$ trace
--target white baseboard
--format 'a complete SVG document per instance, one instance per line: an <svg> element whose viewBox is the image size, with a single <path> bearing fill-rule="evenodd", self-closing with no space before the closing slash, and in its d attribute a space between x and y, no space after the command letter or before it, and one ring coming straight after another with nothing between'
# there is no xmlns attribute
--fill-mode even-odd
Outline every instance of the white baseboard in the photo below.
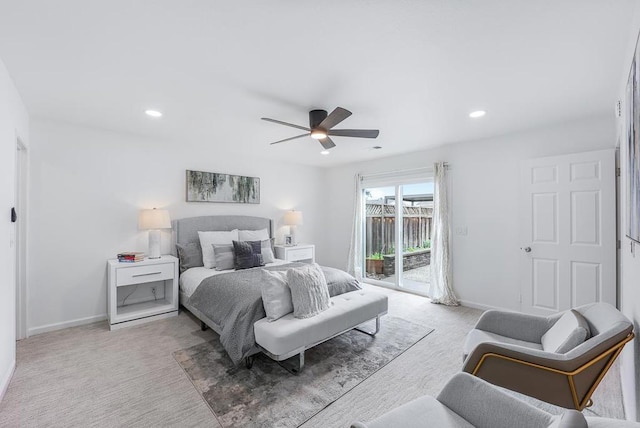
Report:
<svg viewBox="0 0 640 428"><path fill-rule="evenodd" d="M8 388L16 368L16 361L14 357L9 368L0 381L0 402L1 402Z"/></svg>
<svg viewBox="0 0 640 428"><path fill-rule="evenodd" d="M57 323L36 327L29 328L26 335L30 336L63 329L92 323L102 321L107 319L106 313L101 315L93 316L74 320Z"/></svg>
<svg viewBox="0 0 640 428"><path fill-rule="evenodd" d="M460 300L459 303L463 306L482 310L486 311L487 310L497 310L513 312L517 312L517 310L513 309L504 308L496 306L481 304L465 300Z"/></svg>

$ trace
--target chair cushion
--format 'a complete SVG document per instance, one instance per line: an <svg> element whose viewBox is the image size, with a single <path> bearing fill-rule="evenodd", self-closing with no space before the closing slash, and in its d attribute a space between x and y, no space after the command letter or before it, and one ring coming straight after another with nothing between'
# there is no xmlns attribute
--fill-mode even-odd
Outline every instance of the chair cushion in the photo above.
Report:
<svg viewBox="0 0 640 428"><path fill-rule="evenodd" d="M441 403L434 398L427 396L423 396L399 407L366 424L366 428L381 428L398 427L407 428L438 427L466 428L474 426Z"/></svg>
<svg viewBox="0 0 640 428"><path fill-rule="evenodd" d="M543 335L541 340L542 344L542 348L544 351L564 354L568 352L585 341L589 336L589 326L587 322L581 314L574 310L569 310L564 313L560 319Z"/></svg>
<svg viewBox="0 0 640 428"><path fill-rule="evenodd" d="M583 414L575 410L568 410L561 415L555 417L555 421L547 428L588 428L587 422Z"/></svg>
<svg viewBox="0 0 640 428"><path fill-rule="evenodd" d="M472 329L467 336L463 348L463 360L481 343L506 343L526 347L526 348L542 350L542 345L537 343L529 342L508 337L482 330L476 329Z"/></svg>
<svg viewBox="0 0 640 428"><path fill-rule="evenodd" d="M598 417L585 417L589 428L640 428L640 423L630 421Z"/></svg>

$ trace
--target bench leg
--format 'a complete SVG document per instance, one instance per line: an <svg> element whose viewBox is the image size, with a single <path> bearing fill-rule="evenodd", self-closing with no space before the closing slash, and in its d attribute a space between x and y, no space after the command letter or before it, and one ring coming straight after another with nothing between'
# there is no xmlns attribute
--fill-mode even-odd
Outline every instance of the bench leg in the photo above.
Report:
<svg viewBox="0 0 640 428"><path fill-rule="evenodd" d="M254 356L250 356L245 358L245 365L247 369L251 369L253 365L255 358Z"/></svg>
<svg viewBox="0 0 640 428"><path fill-rule="evenodd" d="M356 330L371 336L373 337L374 336L380 331L380 327L381 323L380 315L379 314L376 318L376 328L374 332L367 331L357 327L353 329Z"/></svg>
<svg viewBox="0 0 640 428"><path fill-rule="evenodd" d="M206 331L208 327L204 322L205 321L201 321L200 325L201 331Z"/></svg>
<svg viewBox="0 0 640 428"><path fill-rule="evenodd" d="M297 357L298 362L297 366L294 364L290 364L284 363L289 360L282 361L278 361L278 364L290 373L296 375L298 375L303 370L305 362L305 357L304 350L298 354L298 359Z"/></svg>

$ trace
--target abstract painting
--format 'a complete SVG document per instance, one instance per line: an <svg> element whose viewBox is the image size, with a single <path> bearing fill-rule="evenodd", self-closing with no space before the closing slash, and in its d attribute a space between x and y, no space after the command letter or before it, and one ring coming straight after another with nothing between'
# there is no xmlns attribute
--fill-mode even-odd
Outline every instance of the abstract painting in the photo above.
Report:
<svg viewBox="0 0 640 428"><path fill-rule="evenodd" d="M639 133L640 129L640 94L639 79L640 68L637 63L639 55L638 47L637 46L627 85L626 102L625 101L627 117L626 124L627 148L627 180L626 184L627 190L627 230L626 235L631 239L640 243L640 137Z"/></svg>
<svg viewBox="0 0 640 428"><path fill-rule="evenodd" d="M186 170L186 202L219 202L260 204L260 179L255 177L250 177L228 174Z"/></svg>

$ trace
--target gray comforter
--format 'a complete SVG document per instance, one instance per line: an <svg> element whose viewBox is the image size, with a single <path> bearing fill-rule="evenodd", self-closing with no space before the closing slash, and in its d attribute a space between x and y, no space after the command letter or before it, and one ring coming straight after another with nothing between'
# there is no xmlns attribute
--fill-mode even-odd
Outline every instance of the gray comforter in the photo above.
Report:
<svg viewBox="0 0 640 428"><path fill-rule="evenodd" d="M221 327L220 338L221 343L234 363L238 364L246 357L256 353L256 348L253 324L266 316L262 301L260 282L261 278L261 269L274 270L284 270L297 266L302 266L302 263L291 263L275 266L249 269L217 275L207 278L201 283L189 299L191 305ZM357 280L345 272L334 268L321 267L327 280L330 295L333 296L356 290L361 288Z"/></svg>

